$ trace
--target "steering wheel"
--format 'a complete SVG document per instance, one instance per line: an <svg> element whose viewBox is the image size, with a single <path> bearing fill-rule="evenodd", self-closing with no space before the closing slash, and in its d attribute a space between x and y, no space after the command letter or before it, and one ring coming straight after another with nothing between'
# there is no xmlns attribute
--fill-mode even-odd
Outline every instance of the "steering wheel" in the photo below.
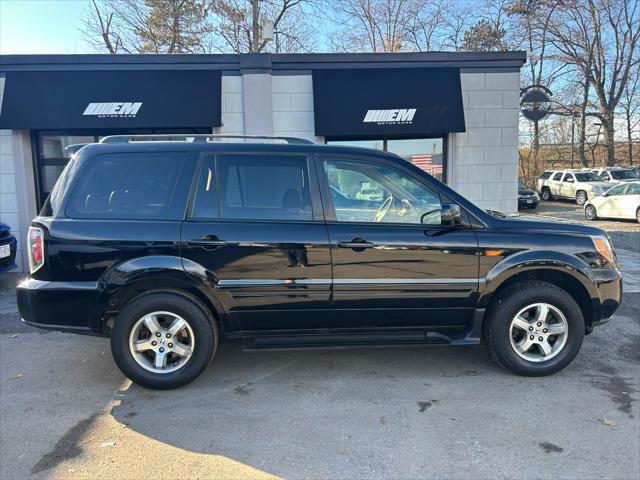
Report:
<svg viewBox="0 0 640 480"><path fill-rule="evenodd" d="M384 217L388 211L392 204L393 200L393 195L389 195L384 201L377 211L375 216L374 218L374 222L380 222Z"/></svg>

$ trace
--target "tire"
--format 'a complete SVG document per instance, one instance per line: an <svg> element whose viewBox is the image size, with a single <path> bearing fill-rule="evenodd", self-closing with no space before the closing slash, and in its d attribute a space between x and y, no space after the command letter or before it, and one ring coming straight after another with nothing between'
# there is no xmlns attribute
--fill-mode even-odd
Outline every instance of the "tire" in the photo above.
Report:
<svg viewBox="0 0 640 480"><path fill-rule="evenodd" d="M588 198L586 192L582 191L578 191L576 195L576 203L581 206L585 204L587 202Z"/></svg>
<svg viewBox="0 0 640 480"><path fill-rule="evenodd" d="M640 222L640 209L639 207L636 211L636 219L639 224Z"/></svg>
<svg viewBox="0 0 640 480"><path fill-rule="evenodd" d="M546 201L550 201L553 200L553 197L549 188L543 188L541 193L542 199L542 200Z"/></svg>
<svg viewBox="0 0 640 480"><path fill-rule="evenodd" d="M588 220L593 221L598 219L597 212L596 208L592 205L590 204L585 207L585 216Z"/></svg>
<svg viewBox="0 0 640 480"><path fill-rule="evenodd" d="M111 337L111 346L113 358L123 374L139 385L152 389L173 389L184 385L194 380L206 369L216 352L218 341L218 331L216 325L199 304L178 294L170 293L154 293L139 297L128 304L115 319ZM181 329L172 338L169 328L172 324ZM165 361L165 365L155 366L156 357L161 356ZM135 353L133 344L141 344L144 351ZM154 318L149 323L155 325L150 330L147 326L147 318ZM161 333L157 338L152 332ZM180 323L175 320L182 320L186 325ZM164 349L164 356L158 350ZM157 346L151 347L152 342Z"/></svg>
<svg viewBox="0 0 640 480"><path fill-rule="evenodd" d="M581 347L585 332L585 325L582 313L576 301L565 291L550 283L539 281L523 281L510 286L500 292L489 308L485 319L484 334L488 349L493 359L502 366L519 375L528 376L544 376L553 374L565 368L575 358ZM521 335L525 330L512 325L512 321L517 314L527 307L537 303L550 305L548 320L554 319L564 316L564 323L544 323L542 327L537 327L534 314L532 326L535 330L523 336L531 338L537 334L544 335L547 346L555 349L546 360L531 361L522 356L543 358L542 349L539 345L532 346L526 353L517 353L515 335ZM544 326L559 329L563 324L565 328L564 333L554 337L552 333L541 333ZM556 309L560 314L555 313L552 309Z"/></svg>

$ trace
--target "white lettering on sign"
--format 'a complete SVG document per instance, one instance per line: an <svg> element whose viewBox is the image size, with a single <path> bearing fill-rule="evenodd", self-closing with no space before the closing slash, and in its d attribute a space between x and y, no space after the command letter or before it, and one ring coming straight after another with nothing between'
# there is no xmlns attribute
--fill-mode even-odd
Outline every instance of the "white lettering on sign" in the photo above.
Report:
<svg viewBox="0 0 640 480"><path fill-rule="evenodd" d="M365 115L362 123L391 124L412 124L417 109L413 108L408 109L396 109L374 110L368 110Z"/></svg>
<svg viewBox="0 0 640 480"><path fill-rule="evenodd" d="M101 118L110 117L117 117L134 118L142 106L142 102L99 102L97 103L89 103L83 113L84 116L97 116Z"/></svg>

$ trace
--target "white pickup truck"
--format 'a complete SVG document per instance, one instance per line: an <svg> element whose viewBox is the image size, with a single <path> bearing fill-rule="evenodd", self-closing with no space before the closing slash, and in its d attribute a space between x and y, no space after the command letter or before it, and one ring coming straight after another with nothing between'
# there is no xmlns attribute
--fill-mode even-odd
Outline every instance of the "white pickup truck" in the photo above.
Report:
<svg viewBox="0 0 640 480"><path fill-rule="evenodd" d="M583 205L590 199L603 194L611 185L604 181L599 176L592 172L580 170L559 170L557 171L551 171L549 177L543 180L539 179L538 182L539 191L543 200L552 200L553 198L574 199L578 205Z"/></svg>

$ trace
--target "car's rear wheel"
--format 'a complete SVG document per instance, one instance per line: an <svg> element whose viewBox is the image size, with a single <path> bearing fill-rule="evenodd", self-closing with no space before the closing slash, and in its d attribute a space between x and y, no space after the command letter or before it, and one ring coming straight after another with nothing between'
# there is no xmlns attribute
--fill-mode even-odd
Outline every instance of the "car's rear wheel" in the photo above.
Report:
<svg viewBox="0 0 640 480"><path fill-rule="evenodd" d="M111 339L112 353L116 363L123 373L134 382L148 388L159 389L177 388L190 382L200 375L210 362L216 350L218 338L217 328L200 305L178 294L162 293L143 295L129 304L121 311L114 322Z"/></svg>
<svg viewBox="0 0 640 480"><path fill-rule="evenodd" d="M588 220L592 221L597 220L598 216L597 215L597 211L595 207L590 204L585 207L585 216Z"/></svg>
<svg viewBox="0 0 640 480"><path fill-rule="evenodd" d="M517 374L527 376L540 376L553 374L565 368L575 357L579 351L585 334L585 325L581 310L576 302L568 293L554 285L539 281L524 281L508 287L497 296L488 311L485 323L485 340L492 357L500 364Z"/></svg>
<svg viewBox="0 0 640 480"><path fill-rule="evenodd" d="M576 195L576 203L581 206L585 204L588 199L586 192L582 191L578 191Z"/></svg>
<svg viewBox="0 0 640 480"><path fill-rule="evenodd" d="M548 201L552 200L553 198L551 194L551 192L549 188L543 188L541 193L542 197L543 200Z"/></svg>
<svg viewBox="0 0 640 480"><path fill-rule="evenodd" d="M636 219L639 224L640 222L640 209L639 207L636 211Z"/></svg>

